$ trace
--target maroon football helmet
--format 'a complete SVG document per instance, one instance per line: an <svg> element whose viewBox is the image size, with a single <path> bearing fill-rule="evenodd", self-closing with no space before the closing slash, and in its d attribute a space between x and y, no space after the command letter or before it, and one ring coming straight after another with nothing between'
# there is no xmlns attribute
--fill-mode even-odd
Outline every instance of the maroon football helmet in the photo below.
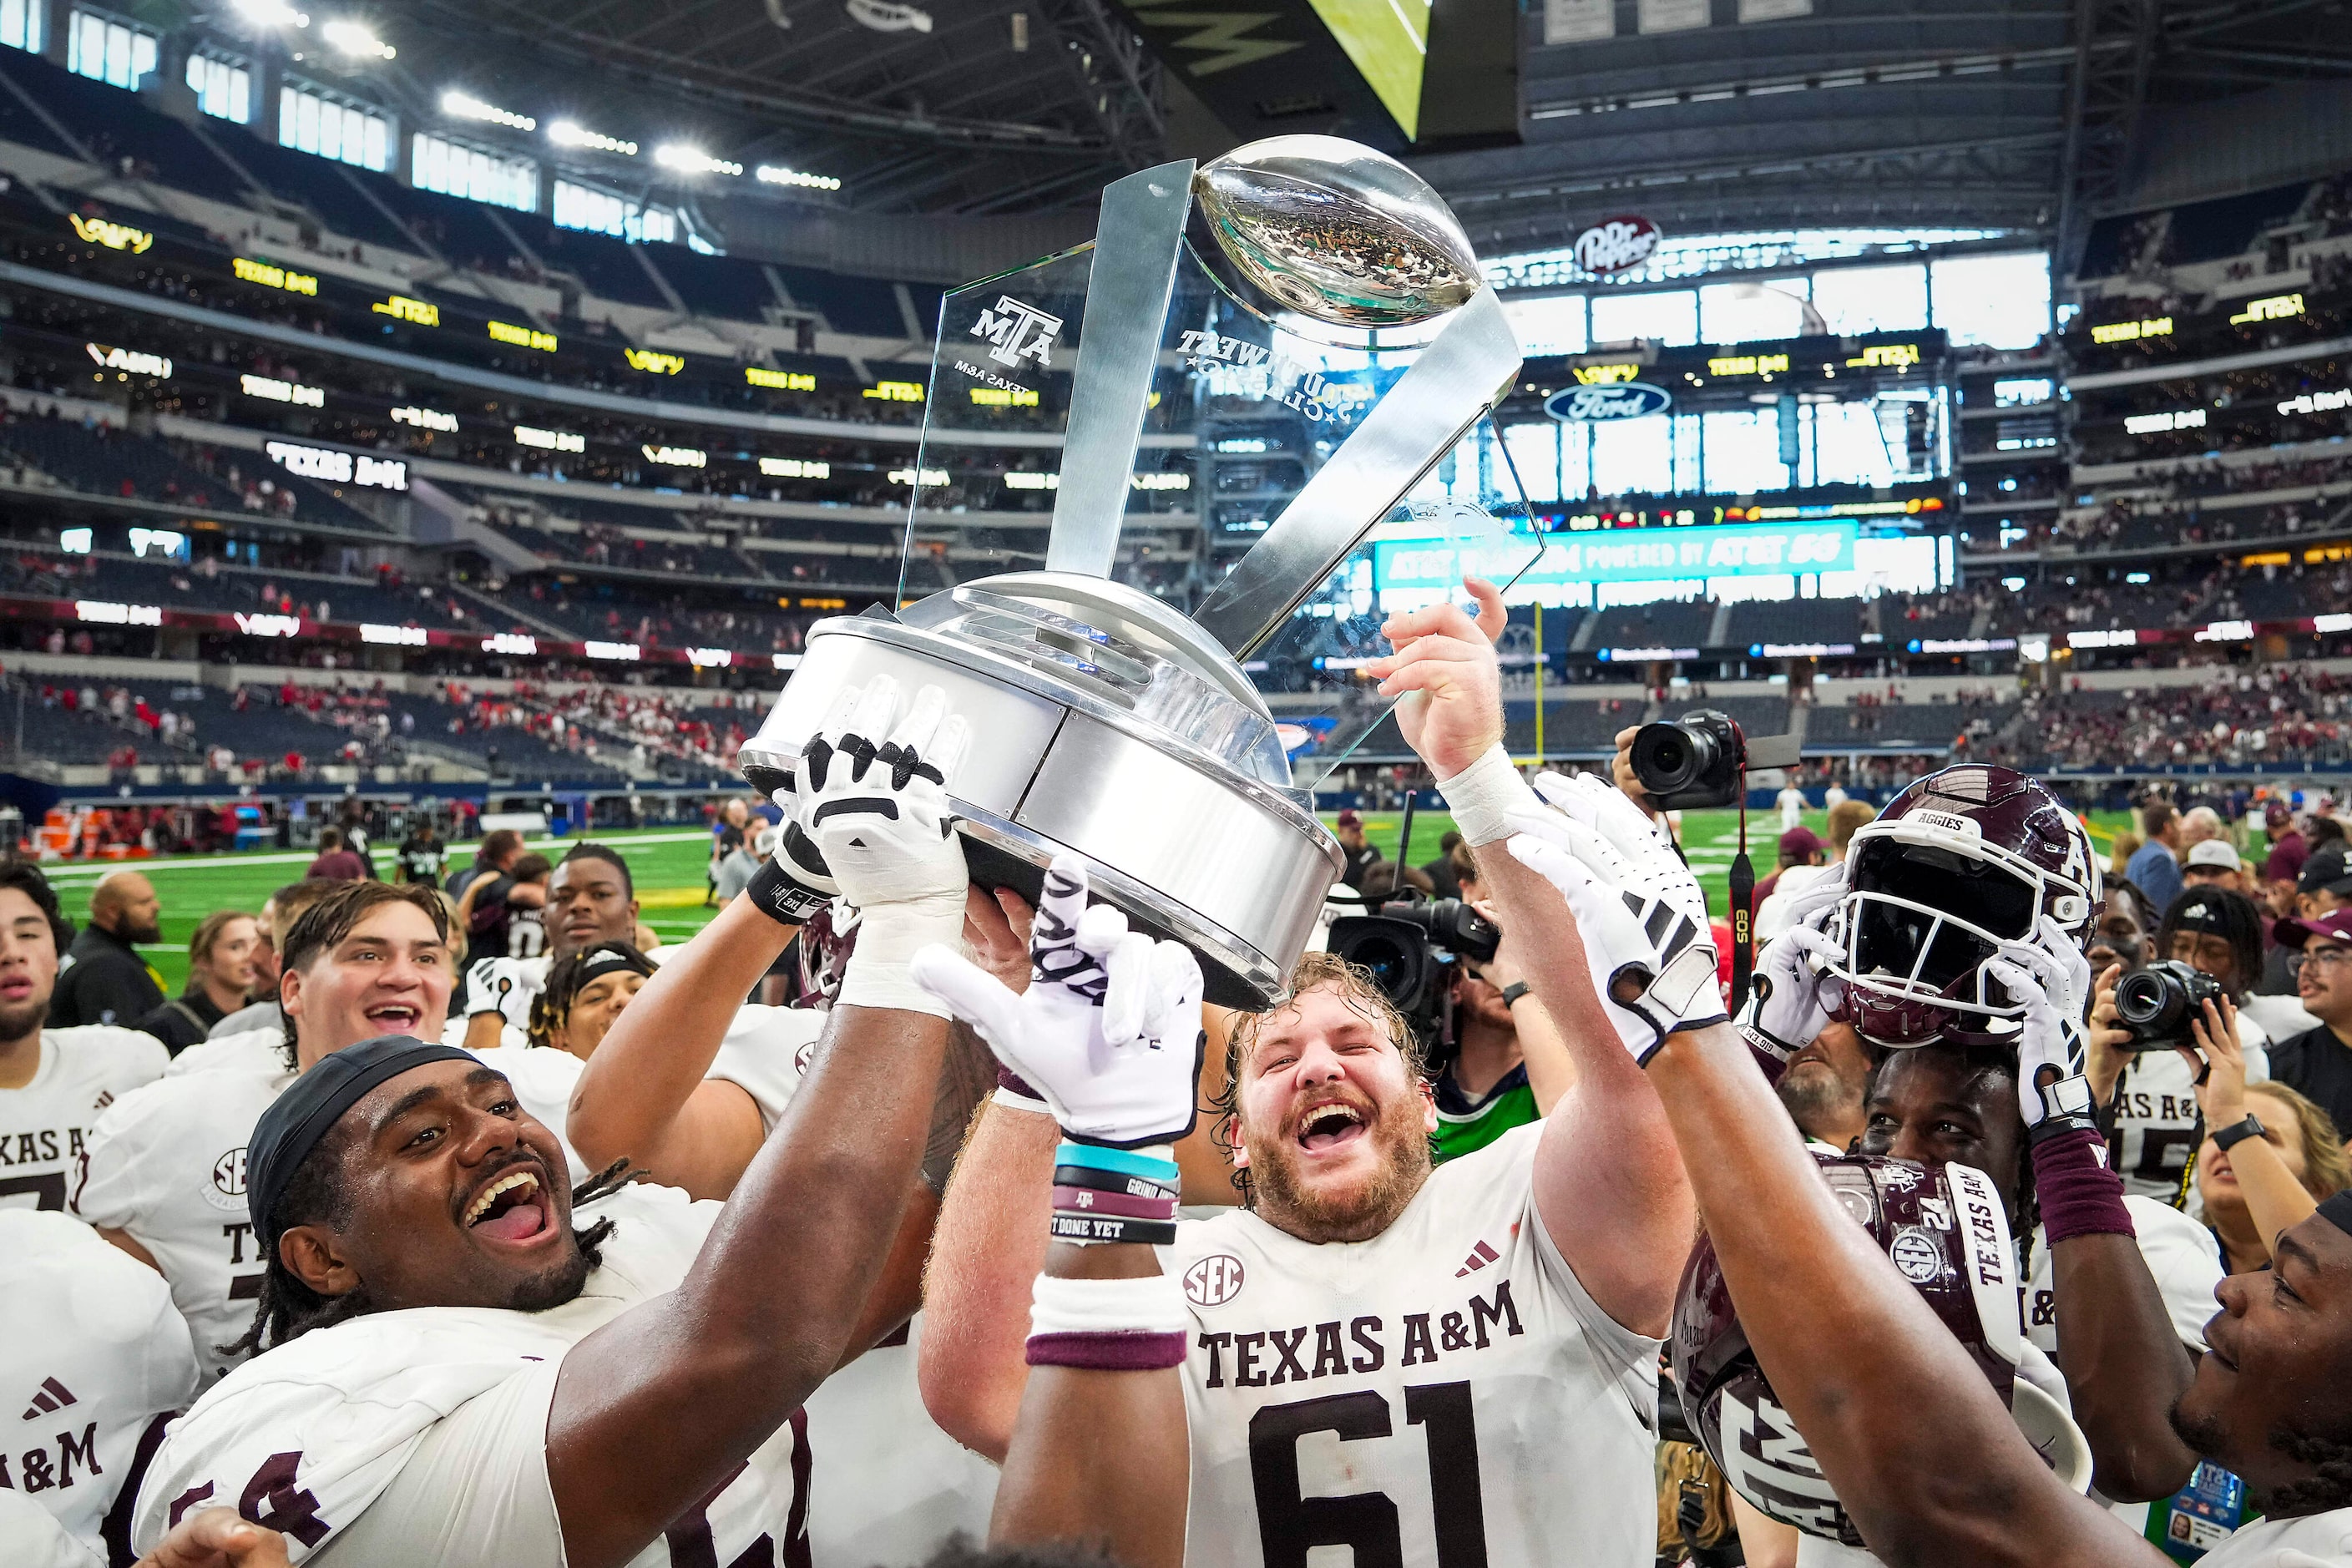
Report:
<svg viewBox="0 0 2352 1568"><path fill-rule="evenodd" d="M1848 854L1848 888L1828 929L1843 950L1828 970L1845 984L1842 1016L1865 1039L1881 1047L1911 1047L1946 1039L1957 1044L2013 1044L2023 1005L1983 972L1984 963L2005 948L2031 944L2044 915L2082 942L2093 929L2104 903L2099 865L2086 829L2042 784L2008 767L1966 763L1914 782L1855 835Z"/></svg>
<svg viewBox="0 0 2352 1568"><path fill-rule="evenodd" d="M792 1005L807 1008L829 1008L837 998L856 937L862 912L845 900L836 899L812 916L798 932L799 992Z"/></svg>
<svg viewBox="0 0 2352 1568"><path fill-rule="evenodd" d="M1843 1156L1814 1151L1824 1178L1844 1209L1864 1227L1963 1345L2043 1452L2053 1451L2047 1403L2015 1375L2023 1351L2014 1253L2003 1205L1988 1176L1963 1164L1927 1166L1884 1156ZM1669 1349L1672 1371L1686 1420L1736 1491L1764 1514L1806 1532L1858 1546L1864 1544L1759 1368L1736 1311L1711 1241L1703 1236L1688 1261L1677 1295Z"/></svg>

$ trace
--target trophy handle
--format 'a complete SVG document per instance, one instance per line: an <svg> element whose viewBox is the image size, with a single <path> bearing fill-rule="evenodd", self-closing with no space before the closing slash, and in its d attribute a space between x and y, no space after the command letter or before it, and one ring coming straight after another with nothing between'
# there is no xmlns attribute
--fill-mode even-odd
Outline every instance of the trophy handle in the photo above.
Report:
<svg viewBox="0 0 2352 1568"><path fill-rule="evenodd" d="M1239 660L1267 639L1421 478L1506 394L1524 363L1520 349L1494 289L1486 285L1450 318L1397 384L1314 475L1196 612L1193 619Z"/></svg>
<svg viewBox="0 0 2352 1568"><path fill-rule="evenodd" d="M1046 561L1047 570L1108 577L1126 513L1131 473L1156 369L1191 201L1194 161L1184 159L1141 171L1106 186L1093 257Z"/></svg>

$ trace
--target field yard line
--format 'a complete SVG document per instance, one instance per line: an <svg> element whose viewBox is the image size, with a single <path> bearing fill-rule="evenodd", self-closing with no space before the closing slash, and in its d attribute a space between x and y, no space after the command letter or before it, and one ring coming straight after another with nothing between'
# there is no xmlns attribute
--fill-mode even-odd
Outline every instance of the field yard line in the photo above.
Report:
<svg viewBox="0 0 2352 1568"><path fill-rule="evenodd" d="M76 877L100 878L117 870L131 869L147 873L182 868L306 864L317 858L315 852L257 855L235 853L119 861L43 868L52 883ZM711 837L707 829L640 835L633 837L526 840L526 850L562 849L578 842L604 842L625 854L641 846L707 840ZM478 849L478 844L448 846L451 854Z"/></svg>

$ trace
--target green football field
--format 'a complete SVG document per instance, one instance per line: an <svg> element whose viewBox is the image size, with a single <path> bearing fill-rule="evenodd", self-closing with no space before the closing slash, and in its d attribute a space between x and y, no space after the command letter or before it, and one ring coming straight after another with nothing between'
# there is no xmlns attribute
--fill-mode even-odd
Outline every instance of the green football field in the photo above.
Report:
<svg viewBox="0 0 2352 1568"><path fill-rule="evenodd" d="M298 879L311 857L301 853L260 851L242 854L168 858L131 863L153 879L162 902L162 941L142 950L174 994L185 983L187 939L205 914L219 909L257 910L272 890ZM713 912L702 905L709 835L701 829L671 827L596 836L627 857L643 906L642 916L667 942L679 942L698 931ZM1738 838L1736 812L1685 813L1682 829L1686 853L1715 910L1726 907L1727 876ZM72 864L47 868L67 912L79 925L86 921L89 890L116 862L99 865ZM1440 837L1454 825L1445 812L1423 811L1415 815L1411 858L1417 865L1437 858ZM1749 817L1750 852L1759 879L1772 871L1778 815L1754 812ZM1402 813L1365 813L1367 838L1389 858L1396 856ZM2094 816L2093 831L2103 853L2112 832L2123 825L2122 813ZM530 850L560 858L569 840L531 841ZM472 847L461 846L451 855L452 868L468 863ZM1808 812L1805 822L1818 832L1826 831L1823 814ZM379 868L392 870L391 854L379 851Z"/></svg>

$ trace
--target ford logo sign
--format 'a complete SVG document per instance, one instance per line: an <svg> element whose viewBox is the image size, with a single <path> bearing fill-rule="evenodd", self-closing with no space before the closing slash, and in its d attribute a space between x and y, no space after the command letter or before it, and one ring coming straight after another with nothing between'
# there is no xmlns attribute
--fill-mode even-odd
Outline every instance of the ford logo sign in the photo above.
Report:
<svg viewBox="0 0 2352 1568"><path fill-rule="evenodd" d="M1546 400L1545 410L1553 418L1566 422L1591 422L1625 420L1665 412L1673 404L1672 395L1664 388L1640 381L1607 384L1579 385L1560 389Z"/></svg>

